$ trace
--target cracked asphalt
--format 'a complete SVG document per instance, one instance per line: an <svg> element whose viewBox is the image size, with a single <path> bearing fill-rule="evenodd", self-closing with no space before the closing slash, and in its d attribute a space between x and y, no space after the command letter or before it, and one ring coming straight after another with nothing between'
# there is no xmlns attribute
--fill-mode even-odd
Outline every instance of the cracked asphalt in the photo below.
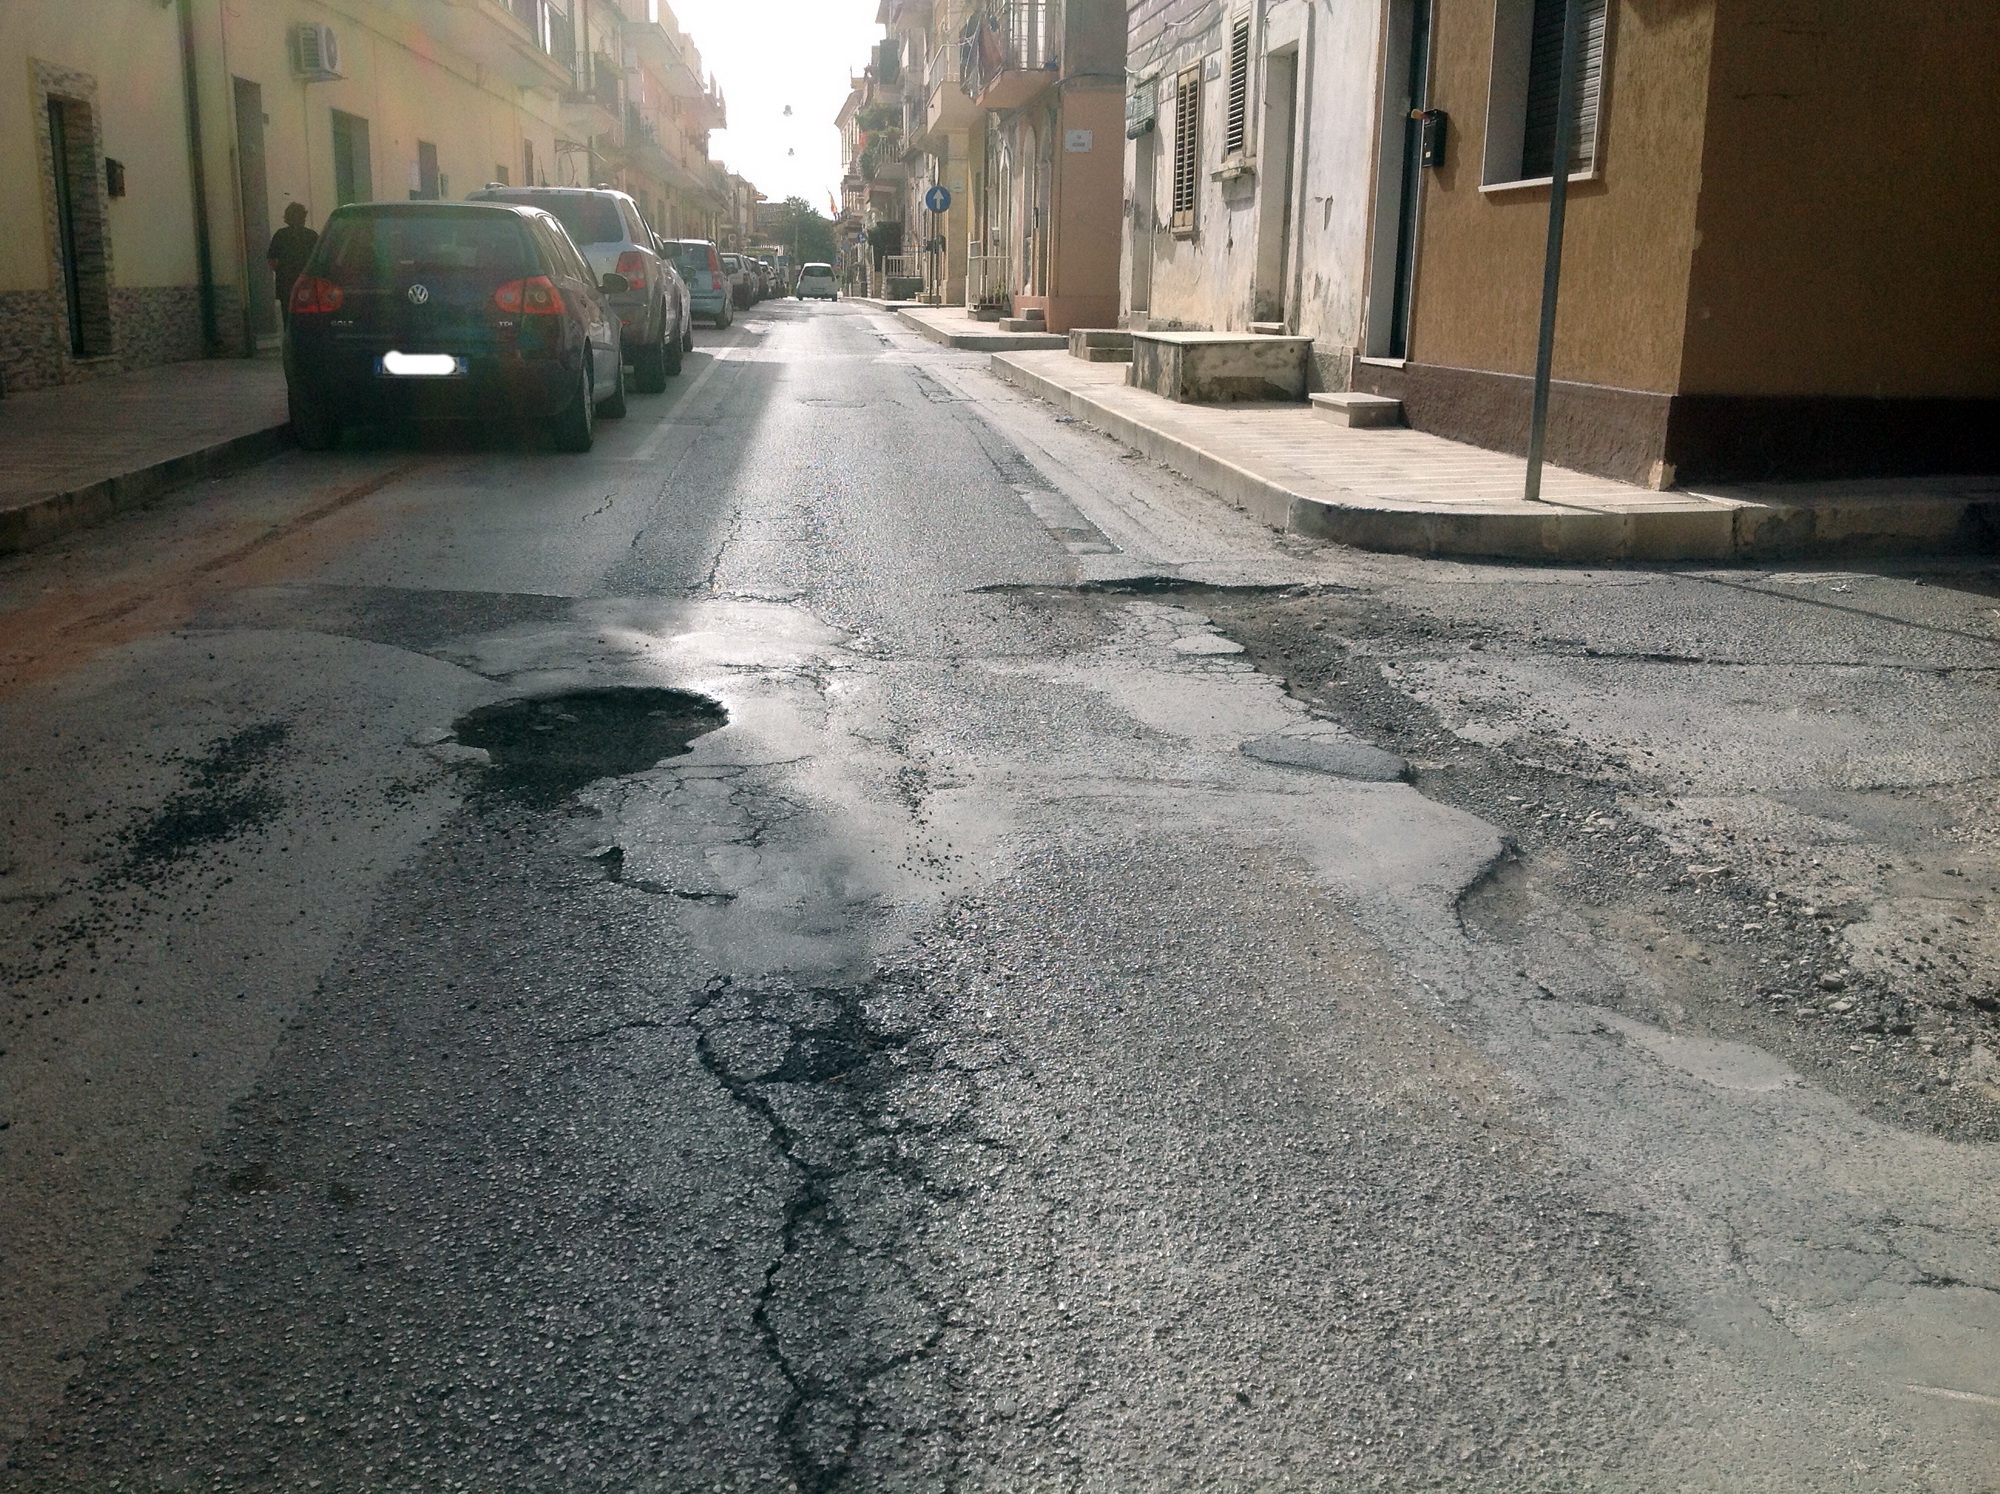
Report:
<svg viewBox="0 0 2000 1494"><path fill-rule="evenodd" d="M585 459L430 432L280 458L0 566L0 1451L6 1490L2000 1490L2000 833L1994 829L2000 572L1982 556L1808 570L1595 570L1415 562L1289 540L862 306L773 304L708 335L668 395L639 397Z"/></svg>

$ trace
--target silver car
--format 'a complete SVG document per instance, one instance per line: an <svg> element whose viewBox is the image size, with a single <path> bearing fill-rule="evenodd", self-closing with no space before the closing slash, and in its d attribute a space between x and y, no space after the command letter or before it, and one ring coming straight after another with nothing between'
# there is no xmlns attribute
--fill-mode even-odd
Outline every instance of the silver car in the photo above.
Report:
<svg viewBox="0 0 2000 1494"><path fill-rule="evenodd" d="M671 255L662 255L656 239L630 195L607 188L512 188L494 184L470 195L470 200L534 206L558 218L597 275L614 274L623 277L630 289L611 297L622 324L624 348L633 370L632 388L641 393L663 393L668 378L681 372L683 354L693 346L690 296Z"/></svg>

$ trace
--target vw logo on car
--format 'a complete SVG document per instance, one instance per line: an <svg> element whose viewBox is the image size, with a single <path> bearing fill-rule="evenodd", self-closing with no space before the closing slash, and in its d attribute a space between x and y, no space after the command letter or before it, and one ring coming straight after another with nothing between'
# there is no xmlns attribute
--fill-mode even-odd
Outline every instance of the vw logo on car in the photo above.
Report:
<svg viewBox="0 0 2000 1494"><path fill-rule="evenodd" d="M410 302L417 305L426 304L430 298L430 292L427 286L419 283L410 286L407 292L407 296Z"/></svg>

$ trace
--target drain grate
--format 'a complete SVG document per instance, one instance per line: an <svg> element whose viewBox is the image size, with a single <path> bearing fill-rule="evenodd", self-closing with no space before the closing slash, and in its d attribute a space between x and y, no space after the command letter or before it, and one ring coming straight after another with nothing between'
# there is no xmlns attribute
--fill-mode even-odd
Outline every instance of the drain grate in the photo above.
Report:
<svg viewBox="0 0 2000 1494"><path fill-rule="evenodd" d="M456 738L462 745L484 749L491 758L488 783L494 791L534 808L549 809L592 781L644 771L665 759L686 753L694 740L726 724L727 712L716 702L688 692L646 687L608 687L502 702L474 710L455 722Z"/></svg>

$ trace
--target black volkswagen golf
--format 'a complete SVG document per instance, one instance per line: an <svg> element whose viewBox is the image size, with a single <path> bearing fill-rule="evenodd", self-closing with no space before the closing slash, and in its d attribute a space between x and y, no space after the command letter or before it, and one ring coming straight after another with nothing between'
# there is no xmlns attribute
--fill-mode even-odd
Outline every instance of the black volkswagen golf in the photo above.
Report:
<svg viewBox="0 0 2000 1494"><path fill-rule="evenodd" d="M337 443L343 424L401 419L466 419L502 425L545 423L561 450L589 451L597 417L625 414L619 318L609 298L627 287L619 275L595 276L556 218L528 206L417 202L354 204L333 212L289 302L284 356L293 433L304 449L325 449Z"/></svg>

